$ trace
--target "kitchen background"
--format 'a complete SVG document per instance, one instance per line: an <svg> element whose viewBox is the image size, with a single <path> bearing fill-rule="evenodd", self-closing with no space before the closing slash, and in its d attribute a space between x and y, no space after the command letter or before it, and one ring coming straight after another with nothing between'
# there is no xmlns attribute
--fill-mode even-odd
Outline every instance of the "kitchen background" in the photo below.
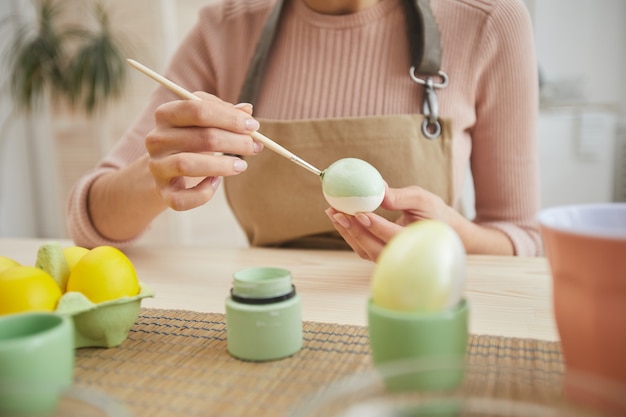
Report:
<svg viewBox="0 0 626 417"><path fill-rule="evenodd" d="M626 3L622 0L525 0L533 21L541 84L541 98L538 128L542 205L546 207L561 204L614 201L626 201ZM71 184L106 152L138 113L156 84L135 71L129 71L129 81L122 97L90 117L64 106L48 105L30 116L15 111L7 88L6 55L1 55L0 88L0 237L31 237L56 238L67 237L64 220L65 202ZM159 71L163 70L176 45L195 21L198 9L208 0L106 0L114 32L123 37L134 58ZM246 245L245 239L220 193L210 208L182 213L167 211L141 241L155 243ZM0 49L5 52L17 25L35 17L33 3L16 0L0 0ZM68 19L84 23L88 1L64 0L73 14ZM465 195L471 207L471 187Z"/></svg>

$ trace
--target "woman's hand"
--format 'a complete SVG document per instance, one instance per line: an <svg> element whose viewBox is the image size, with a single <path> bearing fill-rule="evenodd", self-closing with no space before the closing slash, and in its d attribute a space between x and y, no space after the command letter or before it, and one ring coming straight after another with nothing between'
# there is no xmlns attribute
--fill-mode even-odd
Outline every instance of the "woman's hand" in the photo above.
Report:
<svg viewBox="0 0 626 417"><path fill-rule="evenodd" d="M357 254L362 258L376 261L387 242L407 225L413 222L425 219L434 219L442 221L452 226L459 235L468 253L513 254L513 247L507 236L501 231L477 225L466 219L436 195L418 186L410 186L402 189L387 188L381 207L389 210L402 212L399 219L394 223L374 213L359 213L354 216L350 216L330 208L325 211L336 229Z"/></svg>
<svg viewBox="0 0 626 417"><path fill-rule="evenodd" d="M247 163L236 155L248 156L257 154L264 147L252 139L250 134L259 128L259 123L251 117L252 105L245 103L233 105L207 93L196 92L202 100L179 100L166 103L158 107L155 113L156 127L146 136L145 143L149 156L149 169L154 179L157 193L167 206L179 211L192 209L205 203L211 199L220 183L221 177L239 174L247 168Z"/></svg>
<svg viewBox="0 0 626 417"><path fill-rule="evenodd" d="M410 223L424 219L438 219L448 223L448 218L453 210L443 202L441 198L417 186L412 186L401 189L386 188L385 195L380 207L394 211L400 211L401 215L395 223L389 221L383 217L373 213L359 213L354 216L350 216L330 208L326 212L337 230L346 241L360 257L375 261L388 241Z"/></svg>

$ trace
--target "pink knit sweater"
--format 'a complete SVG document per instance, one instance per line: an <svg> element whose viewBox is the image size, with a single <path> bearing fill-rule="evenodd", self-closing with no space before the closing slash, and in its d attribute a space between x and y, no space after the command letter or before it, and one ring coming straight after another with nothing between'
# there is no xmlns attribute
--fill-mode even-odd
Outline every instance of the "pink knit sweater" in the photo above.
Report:
<svg viewBox="0 0 626 417"><path fill-rule="evenodd" d="M450 77L449 87L438 91L440 115L453 121L454 149L454 179L457 207L469 163L474 181L477 223L502 230L512 239L517 255L536 255L542 252L536 220L539 201L537 157L535 133L538 82L531 24L527 11L520 0L431 0L433 12L441 31L443 55L442 68ZM254 113L258 118L293 119L415 113L421 112L421 89L415 87L408 75L409 55L401 0L383 0L362 12L346 15L323 15L311 11L302 0L287 0L280 29L275 41ZM201 9L198 21L179 48L166 75L190 91L202 90L210 92L227 101L236 102L257 41L273 0L222 0ZM68 221L70 234L77 244L87 246L106 244L124 245L131 242L111 242L99 235L89 220L86 203L89 187L95 178L109 171L123 167L145 153L144 138L153 125L153 112L158 105L176 97L161 87L156 90L142 115L127 131L110 154L74 185L68 205Z"/></svg>

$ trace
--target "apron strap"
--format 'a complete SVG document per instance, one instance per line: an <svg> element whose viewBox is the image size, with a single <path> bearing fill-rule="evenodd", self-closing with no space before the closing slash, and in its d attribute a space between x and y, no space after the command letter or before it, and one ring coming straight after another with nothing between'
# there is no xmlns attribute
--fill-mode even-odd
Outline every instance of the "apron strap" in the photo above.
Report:
<svg viewBox="0 0 626 417"><path fill-rule="evenodd" d="M283 7L284 0L277 0L276 4L271 11L253 55L244 84L241 90L239 98L240 103L245 102L255 104L252 102L256 99L261 82L267 58L277 30L279 18Z"/></svg>
<svg viewBox="0 0 626 417"><path fill-rule="evenodd" d="M435 20L430 7L430 0L402 0L406 11L407 28L412 68L410 72L413 76L417 73L432 76L440 75L441 53L441 40L438 26ZM284 0L277 0L268 18L250 63L247 75L240 93L238 102L246 102L254 104L262 78L265 66L278 26L280 15L283 8Z"/></svg>
<svg viewBox="0 0 626 417"><path fill-rule="evenodd" d="M441 39L439 29L431 10L430 4L430 0L403 0L403 4L405 8L407 31L412 68L415 67L415 73L431 76L439 75L441 60Z"/></svg>
<svg viewBox="0 0 626 417"><path fill-rule="evenodd" d="M448 83L448 77L446 73L440 70L442 53L440 32L430 6L430 0L403 0L405 11L411 61L411 66L409 73L411 79L424 87L423 107L424 121L421 127L422 134L429 139L437 139L441 134L441 123L439 119L437 95L435 89L445 88ZM438 77L442 82L435 82L433 77ZM419 78L417 74L425 75L425 78Z"/></svg>

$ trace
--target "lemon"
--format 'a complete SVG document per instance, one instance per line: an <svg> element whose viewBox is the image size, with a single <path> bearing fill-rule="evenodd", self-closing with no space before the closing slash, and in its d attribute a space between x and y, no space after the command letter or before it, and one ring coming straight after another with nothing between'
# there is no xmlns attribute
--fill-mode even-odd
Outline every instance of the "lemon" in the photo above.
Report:
<svg viewBox="0 0 626 417"><path fill-rule="evenodd" d="M138 294L140 289L135 268L126 255L118 249L111 246L99 246L89 251L81 257L71 270L67 285L67 292L74 291L81 293L94 303L104 302L126 296L130 297Z"/></svg>
<svg viewBox="0 0 626 417"><path fill-rule="evenodd" d="M16 261L11 258L3 256L0 256L0 272L11 267L20 266L20 264Z"/></svg>
<svg viewBox="0 0 626 417"><path fill-rule="evenodd" d="M63 250L68 266L71 271L82 256L89 252L89 249L83 247L77 246L72 246L68 247L65 247Z"/></svg>
<svg viewBox="0 0 626 417"><path fill-rule="evenodd" d="M14 267L6 269L0 273L0 315L24 312L37 311L54 311L61 296L61 291L53 278L46 272L38 268L29 266L14 266Z"/></svg>

